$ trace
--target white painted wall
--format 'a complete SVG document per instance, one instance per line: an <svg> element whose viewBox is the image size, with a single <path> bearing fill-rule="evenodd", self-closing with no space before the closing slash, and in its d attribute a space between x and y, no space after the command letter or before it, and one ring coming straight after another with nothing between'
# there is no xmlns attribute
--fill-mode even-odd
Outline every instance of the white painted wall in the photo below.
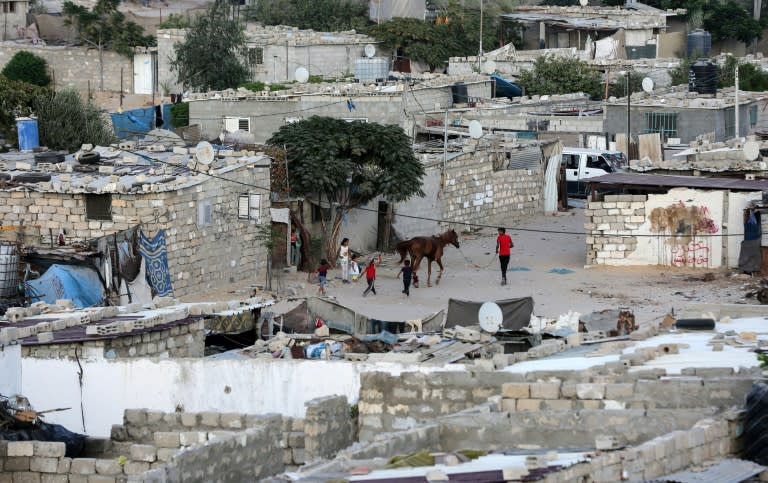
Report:
<svg viewBox="0 0 768 483"><path fill-rule="evenodd" d="M738 268L738 261L741 247L741 243L744 239L743 212L752 200L762 200L762 192L730 192L728 197L726 231L730 236L726 237L727 247L727 251L726 255L728 268Z"/></svg>
<svg viewBox="0 0 768 483"><path fill-rule="evenodd" d="M22 366L21 347L18 343L11 345L0 345L0 394L7 396L18 394L22 394L21 388L22 372Z"/></svg>
<svg viewBox="0 0 768 483"><path fill-rule="evenodd" d="M680 255L678 246L674 245L668 237L669 233L660 234L651 229L651 214L655 208L665 208L677 203L681 202L688 206L706 207L709 213L708 217L712 219L719 229L713 236L701 235L691 242L693 244L688 251L688 256L696 258L695 267L718 268L723 266L723 244L727 241L727 237L721 237L724 218L724 202L726 191L702 191L684 188L670 190L667 194L659 195L649 195L645 208L646 220L633 234L639 235L636 250L624 259L610 260L616 265L651 265L678 266ZM695 265L690 263L686 266L692 267Z"/></svg>
<svg viewBox="0 0 768 483"><path fill-rule="evenodd" d="M202 359L155 360L143 359L108 361L91 358L81 362L83 369L82 390L79 383L77 362L68 360L24 358L22 364L23 369L22 392L37 408L72 407L69 411L52 413L46 417L49 422L61 424L71 430L99 437L108 437L112 424L121 424L124 409L141 408L171 412L179 408L189 412L212 411L255 414L274 413L295 417L304 417L305 403L311 399L332 395L345 395L351 404L358 400L361 373L376 371L397 375L401 372L463 370L463 366L454 364L446 367L418 367L387 362L359 363L340 361L271 360L260 359L207 361ZM84 421L81 415L81 401Z"/></svg>

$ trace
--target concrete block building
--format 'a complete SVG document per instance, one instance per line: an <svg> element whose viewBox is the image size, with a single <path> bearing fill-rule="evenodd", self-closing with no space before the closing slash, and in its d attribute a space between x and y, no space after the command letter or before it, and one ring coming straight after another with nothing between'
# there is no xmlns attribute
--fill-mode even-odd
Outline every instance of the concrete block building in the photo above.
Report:
<svg viewBox="0 0 768 483"><path fill-rule="evenodd" d="M270 158L256 153L221 153L209 164L197 163L184 148L175 148L177 152L141 152L139 156L105 148L99 165L82 165L72 160L57 164L29 162L20 155L5 155L1 173L6 181L0 192L0 215L4 225L21 227L40 236L25 239L27 248L54 246L63 240L67 246L91 246L100 239L112 237L127 230L137 228L150 237L164 232L168 269L174 296L183 296L229 283L256 279L266 266L266 251L256 240L259 225L270 222Z"/></svg>

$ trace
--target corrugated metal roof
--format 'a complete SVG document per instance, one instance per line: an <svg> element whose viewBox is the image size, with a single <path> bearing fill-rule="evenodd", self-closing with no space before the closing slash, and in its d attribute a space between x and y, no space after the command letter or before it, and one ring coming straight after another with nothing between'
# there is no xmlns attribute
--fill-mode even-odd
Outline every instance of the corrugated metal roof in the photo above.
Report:
<svg viewBox="0 0 768 483"><path fill-rule="evenodd" d="M738 459L726 459L708 468L683 471L656 479L648 483L738 483L746 480L760 473L766 469L765 467L749 461Z"/></svg>
<svg viewBox="0 0 768 483"><path fill-rule="evenodd" d="M745 191L768 191L768 180L749 180L738 178L714 177L682 176L626 173L612 173L597 177L589 178L588 183L604 185L647 186L672 188L679 187L710 189L721 189Z"/></svg>

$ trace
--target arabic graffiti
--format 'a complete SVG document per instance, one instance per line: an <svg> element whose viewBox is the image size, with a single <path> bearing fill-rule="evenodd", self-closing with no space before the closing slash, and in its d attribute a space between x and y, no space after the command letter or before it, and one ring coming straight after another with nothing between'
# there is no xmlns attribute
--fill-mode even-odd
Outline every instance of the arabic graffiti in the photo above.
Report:
<svg viewBox="0 0 768 483"><path fill-rule="evenodd" d="M676 245L672 247L672 255L671 264L674 266L707 266L709 263L709 256L710 248L702 241L692 241L685 245Z"/></svg>
<svg viewBox="0 0 768 483"><path fill-rule="evenodd" d="M682 200L678 201L666 207L653 209L650 214L651 228L654 232L668 234L665 241L670 248L670 263L674 266L708 266L710 261L711 241L709 236L719 232L720 228L712 218L709 210L706 206L686 205ZM706 239L696 239L702 236Z"/></svg>

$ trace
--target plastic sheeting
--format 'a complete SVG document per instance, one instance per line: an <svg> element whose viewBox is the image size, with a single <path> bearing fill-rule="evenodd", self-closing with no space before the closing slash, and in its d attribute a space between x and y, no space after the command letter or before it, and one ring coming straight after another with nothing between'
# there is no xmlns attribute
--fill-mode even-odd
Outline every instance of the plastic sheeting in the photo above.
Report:
<svg viewBox="0 0 768 483"><path fill-rule="evenodd" d="M533 309L534 303L532 297L524 297L520 298L499 300L493 301L502 309L503 319L502 328L509 330L519 330L529 325ZM478 322L478 313L481 306L484 302L480 302L460 300L451 298L448 305L448 310L446 318L445 327L448 328L458 325L464 326L471 325L476 325Z"/></svg>
<svg viewBox="0 0 768 483"><path fill-rule="evenodd" d="M557 181L561 160L562 149L557 149L549 156L545 173L544 190L544 211L547 213L558 211L558 183Z"/></svg>
<svg viewBox="0 0 768 483"><path fill-rule="evenodd" d="M25 282L25 289L32 302L43 301L50 304L55 304L57 299L71 299L75 308L82 308L100 305L105 297L104 288L96 270L89 267L62 265L54 264L38 279Z"/></svg>

